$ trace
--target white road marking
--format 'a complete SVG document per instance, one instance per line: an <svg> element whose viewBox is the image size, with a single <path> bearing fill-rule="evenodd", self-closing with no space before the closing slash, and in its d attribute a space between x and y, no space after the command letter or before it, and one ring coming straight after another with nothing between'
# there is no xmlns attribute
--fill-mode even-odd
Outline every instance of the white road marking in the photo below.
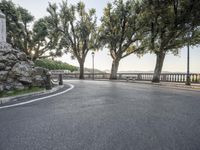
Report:
<svg viewBox="0 0 200 150"><path fill-rule="evenodd" d="M38 101L39 101L49 98L57 96L65 93L73 89L74 87L75 86L71 84L67 84L71 87L70 88L66 90L59 93L58 93L44 97L39 98L28 101L15 104L11 105L4 106L0 107L0 109L2 109L14 107L23 105L31 103Z"/></svg>

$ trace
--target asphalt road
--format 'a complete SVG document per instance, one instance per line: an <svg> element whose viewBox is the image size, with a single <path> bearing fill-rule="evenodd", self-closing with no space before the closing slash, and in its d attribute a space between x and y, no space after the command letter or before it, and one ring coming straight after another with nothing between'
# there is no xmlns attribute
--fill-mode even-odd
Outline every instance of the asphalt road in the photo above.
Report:
<svg viewBox="0 0 200 150"><path fill-rule="evenodd" d="M200 150L200 92L196 92L163 88L158 86L119 82L93 81L68 81L76 87L67 93L40 101L16 107L4 109L0 109L0 150Z"/></svg>

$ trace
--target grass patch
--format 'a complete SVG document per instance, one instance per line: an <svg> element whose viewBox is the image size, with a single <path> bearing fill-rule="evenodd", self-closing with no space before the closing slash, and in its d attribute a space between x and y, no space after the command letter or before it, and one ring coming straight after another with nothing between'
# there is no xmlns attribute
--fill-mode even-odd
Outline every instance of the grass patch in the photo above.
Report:
<svg viewBox="0 0 200 150"><path fill-rule="evenodd" d="M0 98L6 97L17 96L26 94L36 92L42 91L45 89L43 88L36 87L32 87L30 88L26 88L22 90L15 90L4 92L0 92Z"/></svg>

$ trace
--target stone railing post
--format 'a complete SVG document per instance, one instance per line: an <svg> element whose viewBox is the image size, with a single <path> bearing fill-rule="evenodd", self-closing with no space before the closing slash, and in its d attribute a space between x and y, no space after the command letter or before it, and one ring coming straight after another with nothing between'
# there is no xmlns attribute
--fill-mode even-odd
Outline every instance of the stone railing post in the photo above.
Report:
<svg viewBox="0 0 200 150"><path fill-rule="evenodd" d="M119 74L119 78L117 79L121 80L122 78L122 74Z"/></svg>
<svg viewBox="0 0 200 150"><path fill-rule="evenodd" d="M163 79L162 79L164 82L167 81L166 74L163 74Z"/></svg>
<svg viewBox="0 0 200 150"><path fill-rule="evenodd" d="M59 74L59 85L63 85L63 75L61 74Z"/></svg>
<svg viewBox="0 0 200 150"><path fill-rule="evenodd" d="M52 89L51 78L51 73L49 72L47 72L46 77L46 90L51 90Z"/></svg>
<svg viewBox="0 0 200 150"><path fill-rule="evenodd" d="M137 74L137 78L138 80L142 80L142 75L141 74Z"/></svg>

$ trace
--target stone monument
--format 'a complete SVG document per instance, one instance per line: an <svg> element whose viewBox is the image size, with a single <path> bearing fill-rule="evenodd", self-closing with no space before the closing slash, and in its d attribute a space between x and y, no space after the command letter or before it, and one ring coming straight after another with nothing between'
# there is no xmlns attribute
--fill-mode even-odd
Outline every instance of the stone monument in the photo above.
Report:
<svg viewBox="0 0 200 150"><path fill-rule="evenodd" d="M6 43L6 20L5 16L1 11L0 9L0 42Z"/></svg>

